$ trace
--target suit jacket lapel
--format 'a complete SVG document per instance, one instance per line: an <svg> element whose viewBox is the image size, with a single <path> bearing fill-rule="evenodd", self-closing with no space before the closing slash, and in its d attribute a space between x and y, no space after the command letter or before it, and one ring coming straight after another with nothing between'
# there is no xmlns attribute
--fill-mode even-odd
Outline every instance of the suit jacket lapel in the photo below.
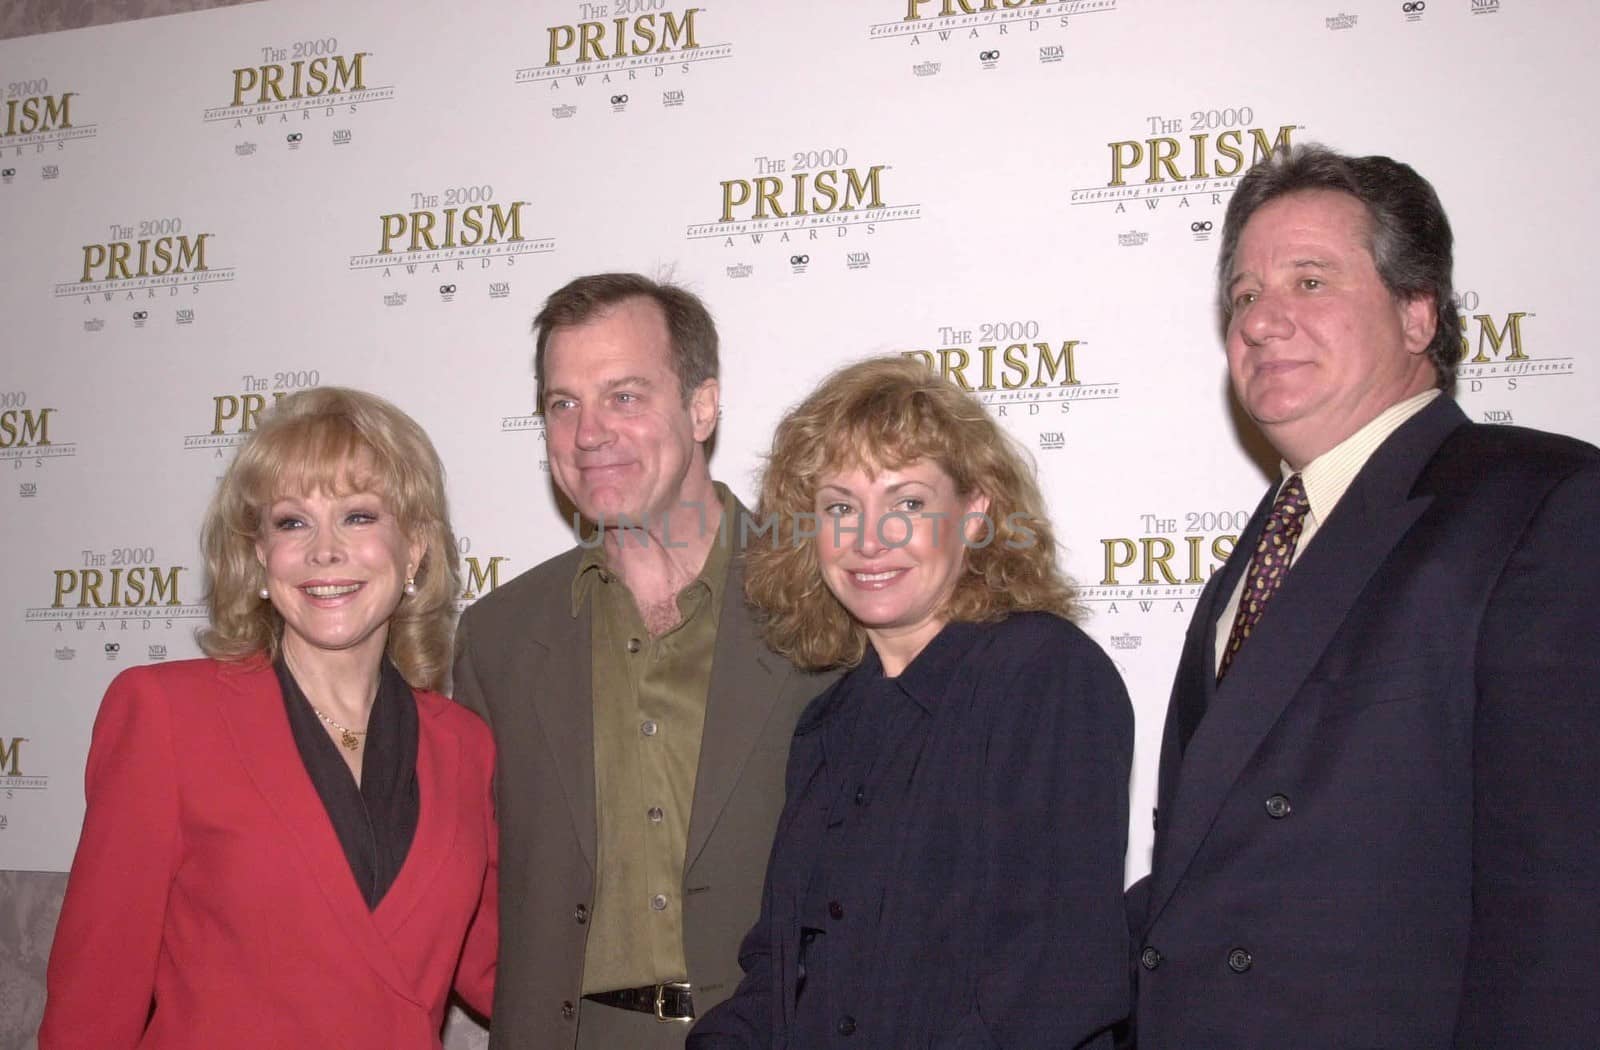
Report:
<svg viewBox="0 0 1600 1050"><path fill-rule="evenodd" d="M437 731L437 717L418 704L419 734L417 756L417 772L421 801L417 828L399 875L372 914L385 938L394 939L417 905L424 902L441 867L451 855L459 826L461 779L460 738Z"/></svg>
<svg viewBox="0 0 1600 1050"><path fill-rule="evenodd" d="M1249 563L1250 557L1259 541L1276 494L1276 486L1268 488L1235 548L1236 552L1210 582L1197 603L1182 657L1182 666L1196 665L1214 669L1217 663L1216 640L1218 622ZM1175 744L1177 755L1181 757L1206 711L1210 709L1216 693L1215 675L1180 675L1176 682L1171 703L1177 736Z"/></svg>
<svg viewBox="0 0 1600 1050"><path fill-rule="evenodd" d="M356 883L323 804L311 782L290 731L278 682L269 664L256 668L242 668L219 677L237 692L218 706L245 771L280 823L283 840L292 845L335 920L335 928L342 931L383 980L400 996L426 1007L406 979L374 923Z"/></svg>
<svg viewBox="0 0 1600 1050"><path fill-rule="evenodd" d="M1466 419L1452 401L1441 397L1409 420L1374 453L1288 575L1267 612L1214 694L1183 755L1170 815L1162 818L1169 830L1153 882L1150 917L1153 924L1205 838L1234 781L1322 657L1334 635L1380 565L1432 501L1432 496L1410 497L1418 476L1449 433ZM1193 690L1196 677L1214 678L1214 661L1196 666L1186 659L1181 672ZM1241 546L1234 557L1248 564L1250 548ZM1214 656L1214 645L1200 647Z"/></svg>
<svg viewBox="0 0 1600 1050"><path fill-rule="evenodd" d="M686 870L697 859L741 775L745 763L770 716L785 683L787 666L768 651L744 607L742 559L736 555L730 562L723 597L706 708L685 861Z"/></svg>
<svg viewBox="0 0 1600 1050"><path fill-rule="evenodd" d="M1207 584L1195 606L1180 659L1167 712L1158 769L1156 838L1153 871L1159 874L1171 869L1164 861L1174 837L1161 831L1169 826L1175 809L1173 805L1184 756L1196 729L1217 695L1215 674L1186 673L1192 668L1216 668L1216 626L1239 580L1259 539L1275 495L1275 486L1269 488L1235 546L1235 552Z"/></svg>
<svg viewBox="0 0 1600 1050"><path fill-rule="evenodd" d="M509 646L509 682L526 689L542 727L548 758L557 770L584 856L593 871L596 865L597 812L595 800L592 611L588 604L573 618L564 592L558 602L540 602L526 610L534 626L534 638Z"/></svg>

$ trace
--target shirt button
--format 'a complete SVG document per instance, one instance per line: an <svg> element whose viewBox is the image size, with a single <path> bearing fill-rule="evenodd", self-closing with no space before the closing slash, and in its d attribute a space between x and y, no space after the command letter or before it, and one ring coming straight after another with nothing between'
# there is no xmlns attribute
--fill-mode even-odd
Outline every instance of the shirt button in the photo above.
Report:
<svg viewBox="0 0 1600 1050"><path fill-rule="evenodd" d="M1292 813L1292 806L1289 799L1284 794L1273 794L1265 800L1265 808L1268 815L1273 819L1283 819Z"/></svg>
<svg viewBox="0 0 1600 1050"><path fill-rule="evenodd" d="M565 1020L571 1020L575 1014L575 1005L570 1001L563 1001L560 1008L562 1018Z"/></svg>
<svg viewBox="0 0 1600 1050"><path fill-rule="evenodd" d="M664 817L664 813L661 807L650 807L647 811L647 817L652 824L657 824L661 823Z"/></svg>
<svg viewBox="0 0 1600 1050"><path fill-rule="evenodd" d="M829 902L828 907L828 912L831 918L835 920L841 920L844 916L844 910L840 901L834 900Z"/></svg>
<svg viewBox="0 0 1600 1050"><path fill-rule="evenodd" d="M641 648L641 641L637 638L630 638L626 644L626 648L629 653L638 653Z"/></svg>
<svg viewBox="0 0 1600 1050"><path fill-rule="evenodd" d="M657 723L653 720L645 720L640 727L641 734L649 738L657 735L658 729Z"/></svg>
<svg viewBox="0 0 1600 1050"><path fill-rule="evenodd" d="M578 925L585 925L589 918L589 911L585 904L579 903L574 910L574 919Z"/></svg>
<svg viewBox="0 0 1600 1050"><path fill-rule="evenodd" d="M668 902L667 897L662 894L656 894L650 898L650 907L654 910L659 912L666 909Z"/></svg>
<svg viewBox="0 0 1600 1050"><path fill-rule="evenodd" d="M854 804L858 806L866 805L866 794L864 785L857 787L854 797Z"/></svg>
<svg viewBox="0 0 1600 1050"><path fill-rule="evenodd" d="M1146 946L1141 953L1140 958L1141 965L1146 969L1152 971L1158 968L1163 960L1161 953L1152 946Z"/></svg>
<svg viewBox="0 0 1600 1050"><path fill-rule="evenodd" d="M1229 967L1233 972L1242 974L1251 969L1253 962L1253 958L1250 952L1241 948L1236 948L1230 951L1227 961Z"/></svg>
<svg viewBox="0 0 1600 1050"><path fill-rule="evenodd" d="M851 1036L856 1030L856 1021L851 1015L845 1015L839 1021L836 1027L837 1032L842 1036Z"/></svg>

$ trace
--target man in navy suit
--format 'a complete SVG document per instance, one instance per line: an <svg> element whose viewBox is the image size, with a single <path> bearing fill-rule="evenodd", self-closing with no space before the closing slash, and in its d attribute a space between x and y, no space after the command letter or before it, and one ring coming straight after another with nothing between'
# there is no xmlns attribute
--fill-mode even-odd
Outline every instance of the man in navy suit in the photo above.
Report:
<svg viewBox="0 0 1600 1050"><path fill-rule="evenodd" d="M1152 876L1131 891L1139 1050L1600 1047L1600 450L1564 436L1471 423L1448 395L1463 343L1451 294L1452 232L1432 186L1409 167L1385 157L1348 157L1313 147L1273 156L1242 179L1227 210L1219 268L1228 364L1235 396L1280 457L1282 478L1267 492L1229 561L1202 593L1185 643L1168 712L1162 749Z"/></svg>

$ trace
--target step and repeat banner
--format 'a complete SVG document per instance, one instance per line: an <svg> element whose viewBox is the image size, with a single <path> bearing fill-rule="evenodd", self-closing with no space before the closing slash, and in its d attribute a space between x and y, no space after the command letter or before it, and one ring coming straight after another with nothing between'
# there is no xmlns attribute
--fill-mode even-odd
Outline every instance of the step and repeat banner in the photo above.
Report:
<svg viewBox="0 0 1600 1050"><path fill-rule="evenodd" d="M320 383L369 388L421 420L446 461L469 602L573 543L556 505L532 389L530 319L550 291L585 271L636 270L681 281L706 299L721 326L724 406L713 471L748 500L776 419L830 369L868 354L911 354L977 395L1033 457L1088 612L1085 625L1121 668L1139 715L1128 875L1147 870L1156 750L1176 652L1200 587L1229 553L1272 468L1230 404L1212 294L1223 210L1240 175L1273 147L1310 141L1404 158L1433 180L1454 220L1466 358L1458 393L1471 418L1599 437L1600 363L1583 328L1595 237L1594 7L1534 0L806 0L466 0L455 5L268 2L0 43L0 507L6 541L0 547L0 870L66 871L76 845L88 735L106 682L126 666L192 657L205 606L196 532L208 498L235 447L282 395Z"/></svg>

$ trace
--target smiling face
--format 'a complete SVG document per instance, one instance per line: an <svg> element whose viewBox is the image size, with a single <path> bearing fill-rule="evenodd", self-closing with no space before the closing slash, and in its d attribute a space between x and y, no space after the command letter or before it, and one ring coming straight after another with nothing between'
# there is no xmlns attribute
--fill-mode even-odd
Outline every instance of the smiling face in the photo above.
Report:
<svg viewBox="0 0 1600 1050"><path fill-rule="evenodd" d="M272 603L284 621L283 644L285 653L300 666L337 653L369 656L374 666L386 645L389 622L402 599L405 580L416 572L424 552L423 544L408 538L381 496L366 490L336 495L321 491L275 499L262 516L262 533L256 547Z"/></svg>
<svg viewBox="0 0 1600 1050"><path fill-rule="evenodd" d="M1283 458L1296 470L1343 441L1387 408L1435 385L1435 373L1426 351L1435 329L1433 304L1424 298L1398 302L1381 281L1370 250L1371 220L1363 203L1346 193L1317 189L1271 199L1251 216L1240 234L1229 285L1231 309L1226 342L1230 375L1238 399Z"/></svg>
<svg viewBox="0 0 1600 1050"><path fill-rule="evenodd" d="M651 299L633 298L617 304L587 323L556 329L548 340L544 360L546 438L552 473L558 485L587 520L614 522L622 515L635 522L660 520L675 508L685 492L710 488L703 446L717 422L718 385L715 379L704 382L685 403L672 363L670 337L661 309Z"/></svg>
<svg viewBox="0 0 1600 1050"><path fill-rule="evenodd" d="M827 472L819 480L815 502L820 521L816 552L823 581L854 619L862 625L889 674L898 674L947 623L945 611L965 565L965 543L988 535L982 516L989 502L982 494L961 497L951 476L936 461L917 460L895 469L870 472L861 466Z"/></svg>

